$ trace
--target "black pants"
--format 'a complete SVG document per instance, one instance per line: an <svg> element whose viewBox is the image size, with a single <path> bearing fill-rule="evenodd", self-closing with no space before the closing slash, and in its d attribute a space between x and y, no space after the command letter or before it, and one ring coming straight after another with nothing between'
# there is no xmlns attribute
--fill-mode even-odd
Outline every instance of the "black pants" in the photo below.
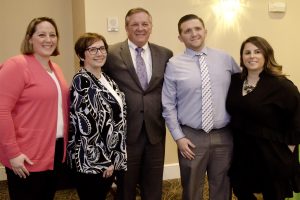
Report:
<svg viewBox="0 0 300 200"><path fill-rule="evenodd" d="M257 183L257 187L259 188L258 193L262 193L263 197L264 200L284 200L285 198L285 194L282 192L284 191L282 187L284 187L284 185L279 181L278 181L273 180L272 182L270 178L270 181L263 181L259 183ZM252 189L248 189L250 188L245 186L241 183L239 184L235 184L233 183L232 185L234 194L235 194L238 199L239 200L257 200L257 199L254 195L254 190Z"/></svg>
<svg viewBox="0 0 300 200"><path fill-rule="evenodd" d="M64 172L68 172L66 168L62 163L63 149L63 139L58 139L56 142L55 155L54 170L50 170L39 172L30 172L30 175L24 179L19 177L19 176L14 174L14 173L11 169L7 168L6 169L8 183L9 195L11 200L51 200L54 198L55 192L58 186L57 187L58 180ZM63 174L66 175L68 174Z"/></svg>
<svg viewBox="0 0 300 200"><path fill-rule="evenodd" d="M80 173L76 172L78 173L74 173L76 181L75 182L78 195L80 199L81 200L91 200L95 199L100 200L105 200L107 195L111 188L111 186L114 180L115 175L112 176L108 178L102 178L103 174L88 174Z"/></svg>

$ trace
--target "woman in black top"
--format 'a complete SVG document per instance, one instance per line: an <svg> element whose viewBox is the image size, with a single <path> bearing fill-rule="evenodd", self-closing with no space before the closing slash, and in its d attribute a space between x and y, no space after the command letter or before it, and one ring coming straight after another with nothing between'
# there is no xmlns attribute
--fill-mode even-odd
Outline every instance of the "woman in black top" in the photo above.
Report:
<svg viewBox="0 0 300 200"><path fill-rule="evenodd" d="M273 49L265 39L256 36L249 38L243 42L240 51L240 60L242 69L242 73L233 75L227 98L227 109L231 116L231 126L233 130L234 138L234 154L231 168L229 173L235 195L241 200L252 200L256 199L253 193L262 193L265 200L282 200L286 197L292 196L294 191L300 192L300 183L299 178L300 174L298 158L298 146L300 142L300 97L299 92L296 86L282 74L282 67L275 61Z"/></svg>

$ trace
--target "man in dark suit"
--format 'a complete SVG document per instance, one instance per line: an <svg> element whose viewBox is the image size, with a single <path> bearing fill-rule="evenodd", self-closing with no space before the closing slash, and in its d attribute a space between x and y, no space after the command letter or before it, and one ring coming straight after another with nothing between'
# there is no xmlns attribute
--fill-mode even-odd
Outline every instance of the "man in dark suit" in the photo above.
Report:
<svg viewBox="0 0 300 200"><path fill-rule="evenodd" d="M118 199L131 200L135 199L136 193L136 186L139 185L141 190L141 196L143 200L161 200L162 192L162 181L164 160L165 142L165 132L166 134L165 122L162 115L161 93L165 68L167 61L174 54L168 49L148 42L152 29L152 18L149 12L142 8L135 8L128 11L125 18L125 26L128 37L126 41L110 46L107 63L104 69L108 75L114 79L126 96L128 124L127 139L128 169L125 173L117 175ZM142 80L139 75L141 61L143 63L144 75ZM137 48L142 49L141 57L137 57Z"/></svg>

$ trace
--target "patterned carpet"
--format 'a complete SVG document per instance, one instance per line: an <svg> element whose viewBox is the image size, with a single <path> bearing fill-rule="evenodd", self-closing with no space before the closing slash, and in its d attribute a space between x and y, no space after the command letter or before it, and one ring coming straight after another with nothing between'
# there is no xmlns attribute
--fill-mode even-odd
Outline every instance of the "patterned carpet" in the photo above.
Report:
<svg viewBox="0 0 300 200"><path fill-rule="evenodd" d="M163 195L162 200L181 200L181 195L182 191L180 181L179 179L174 179L172 180L168 180L164 181L163 186ZM57 191L55 196L55 200L79 200L79 199L75 190L73 189L67 189L65 190L61 190ZM9 200L6 181L0 181L0 200ZM111 200L115 199L113 197L115 193L115 189L112 189L107 198L107 200ZM206 182L205 185L204 200L208 200L208 187ZM135 200L139 200L141 199L138 195ZM237 200L237 198L233 196L232 200ZM262 198L257 198L260 199Z"/></svg>

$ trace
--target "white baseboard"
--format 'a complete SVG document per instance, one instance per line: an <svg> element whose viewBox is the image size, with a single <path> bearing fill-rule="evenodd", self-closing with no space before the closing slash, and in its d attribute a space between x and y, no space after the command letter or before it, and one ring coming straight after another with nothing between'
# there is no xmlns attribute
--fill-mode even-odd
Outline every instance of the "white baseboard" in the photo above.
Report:
<svg viewBox="0 0 300 200"><path fill-rule="evenodd" d="M174 163L170 164L165 164L164 167L163 180L174 179L180 178L180 174L179 163Z"/></svg>
<svg viewBox="0 0 300 200"><path fill-rule="evenodd" d="M163 180L173 179L180 178L180 174L179 165L178 163L173 163L171 164L165 164L164 167ZM6 180L6 175L4 166L0 166L0 181Z"/></svg>
<svg viewBox="0 0 300 200"><path fill-rule="evenodd" d="M0 164L0 181L6 180L6 178L5 167Z"/></svg>

